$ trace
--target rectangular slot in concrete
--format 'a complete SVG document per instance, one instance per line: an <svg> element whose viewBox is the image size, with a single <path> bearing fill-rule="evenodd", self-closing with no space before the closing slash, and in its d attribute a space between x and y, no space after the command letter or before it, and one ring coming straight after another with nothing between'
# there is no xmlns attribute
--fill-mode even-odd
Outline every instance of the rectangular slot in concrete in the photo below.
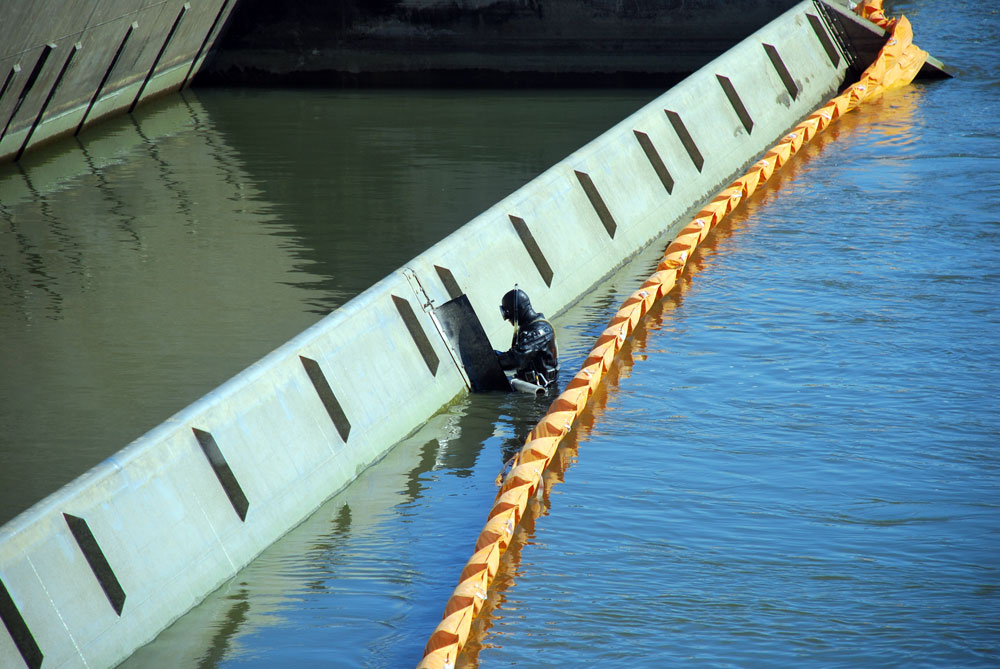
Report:
<svg viewBox="0 0 1000 669"><path fill-rule="evenodd" d="M342 440L346 443L351 429L351 425L317 361L303 356L299 356L304 368L337 430Z"/></svg>
<svg viewBox="0 0 1000 669"><path fill-rule="evenodd" d="M453 273L447 268L436 265L434 267L448 294L450 299L456 299L465 293L454 277Z"/></svg>
<svg viewBox="0 0 1000 669"><path fill-rule="evenodd" d="M22 87L17 100L14 105L3 130L0 134L0 142L5 137L11 123L19 111L24 101L32 89L38 78L52 51L56 48L55 44L49 43L44 46L30 74Z"/></svg>
<svg viewBox="0 0 1000 669"><path fill-rule="evenodd" d="M664 110L673 128L697 170L701 173L704 163L704 159L698 148L683 122L678 113L671 110Z"/></svg>
<svg viewBox="0 0 1000 669"><path fill-rule="evenodd" d="M210 433L196 428L191 428L201 448L228 498L241 521L245 522L249 506L249 502L214 438Z"/></svg>
<svg viewBox="0 0 1000 669"><path fill-rule="evenodd" d="M763 46L771 63L789 94L792 99L796 99L799 91L799 87L795 82L780 56L776 48L770 44L764 43Z"/></svg>
<svg viewBox="0 0 1000 669"><path fill-rule="evenodd" d="M229 0L224 0L219 9L214 20L206 34L197 52L194 57L182 83L181 89L187 86L200 58L203 54L218 26L229 4Z"/></svg>
<svg viewBox="0 0 1000 669"><path fill-rule="evenodd" d="M420 324L408 300L392 294L393 301L403 321L431 374L436 377L439 360L426 334Z"/></svg>
<svg viewBox="0 0 1000 669"><path fill-rule="evenodd" d="M42 665L43 655L34 637L1 579L0 582L0 617L25 663L29 669L39 669Z"/></svg>
<svg viewBox="0 0 1000 669"><path fill-rule="evenodd" d="M91 111L99 99L107 82L119 61L129 39L138 26L138 22L132 22L128 28L94 93L73 135L78 135L82 130Z"/></svg>
<svg viewBox="0 0 1000 669"><path fill-rule="evenodd" d="M20 159L27 147L35 131L40 124L46 111L61 83L76 54L82 47L82 43L76 42L70 50L64 63L51 87L34 120L19 150L14 158L15 162Z"/></svg>
<svg viewBox="0 0 1000 669"><path fill-rule="evenodd" d="M828 33L822 20L817 16L810 13L806 13L809 23L824 49L833 66L836 67L840 64L840 54L836 46Z"/></svg>
<svg viewBox="0 0 1000 669"><path fill-rule="evenodd" d="M129 113L132 113L140 101L149 82L153 77L161 59L174 36L182 20L190 8L190 2L185 2L181 8L170 30L164 40L159 51L145 77L129 109Z"/></svg>
<svg viewBox="0 0 1000 669"><path fill-rule="evenodd" d="M716 77L726 96L741 122L747 133L751 135L754 124L753 120L741 99L730 79L722 75L717 74Z"/></svg>
<svg viewBox="0 0 1000 669"><path fill-rule="evenodd" d="M14 79L19 73L21 69L20 64L14 64L11 68L6 77L3 85L0 89L0 104L2 101L10 87Z"/></svg>
<svg viewBox="0 0 1000 669"><path fill-rule="evenodd" d="M575 174L602 223L610 238L614 238L617 227L617 224L607 206L589 175L589 174L574 170Z"/></svg>
<svg viewBox="0 0 1000 669"><path fill-rule="evenodd" d="M548 287L552 286L553 272L532 234L525 221L519 217L513 215L509 215L510 220L521 241L532 260L536 268Z"/></svg>
<svg viewBox="0 0 1000 669"><path fill-rule="evenodd" d="M64 518L68 526L97 580L117 615L121 616L126 597L125 593L85 519L65 513Z"/></svg>
<svg viewBox="0 0 1000 669"><path fill-rule="evenodd" d="M664 186L668 194L672 193L674 182L667 168L648 135L638 130L633 130L634 134L657 175Z"/></svg>

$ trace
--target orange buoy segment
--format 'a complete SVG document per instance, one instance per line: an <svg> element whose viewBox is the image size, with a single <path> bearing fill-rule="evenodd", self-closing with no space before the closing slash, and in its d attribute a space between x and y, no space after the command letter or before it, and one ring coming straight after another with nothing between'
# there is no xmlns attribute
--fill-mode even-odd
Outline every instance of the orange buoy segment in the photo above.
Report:
<svg viewBox="0 0 1000 669"><path fill-rule="evenodd" d="M854 11L864 18L886 30L891 31L894 25L895 21L886 17L882 5L884 0L862 0L857 6Z"/></svg>
<svg viewBox="0 0 1000 669"><path fill-rule="evenodd" d="M487 598L487 592L516 527L563 437L569 433L624 343L654 303L672 290L694 250L720 221L764 183L818 133L852 109L890 89L910 83L927 59L927 53L912 44L912 29L905 15L894 21L884 17L881 0L863 0L856 9L857 13L892 32L876 60L857 81L798 124L744 174L708 202L667 248L656 270L624 303L612 319L585 360L583 368L571 379L530 434L505 477L499 479L500 489L486 523L475 543L475 551L461 574L459 582L446 604L444 615L426 645L419 669L453 669L475 618Z"/></svg>

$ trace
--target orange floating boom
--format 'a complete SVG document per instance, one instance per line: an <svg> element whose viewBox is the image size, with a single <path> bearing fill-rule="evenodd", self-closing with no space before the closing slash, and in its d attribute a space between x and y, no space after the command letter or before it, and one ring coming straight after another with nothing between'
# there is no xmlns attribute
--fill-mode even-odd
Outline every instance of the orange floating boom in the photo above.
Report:
<svg viewBox="0 0 1000 669"><path fill-rule="evenodd" d="M418 669L452 669L468 637L472 623L481 609L500 562L527 505L564 436L569 433L623 345L652 305L674 288L693 251L722 219L751 194L797 153L800 148L845 113L891 89L909 84L927 60L927 53L912 44L912 28L904 15L897 20L885 19L881 0L864 0L854 11L892 32L875 61L856 82L801 122L746 173L715 196L667 247L657 270L626 300L600 336L583 365L529 435L503 482L470 558L460 576L459 583L446 604L443 617L428 641Z"/></svg>

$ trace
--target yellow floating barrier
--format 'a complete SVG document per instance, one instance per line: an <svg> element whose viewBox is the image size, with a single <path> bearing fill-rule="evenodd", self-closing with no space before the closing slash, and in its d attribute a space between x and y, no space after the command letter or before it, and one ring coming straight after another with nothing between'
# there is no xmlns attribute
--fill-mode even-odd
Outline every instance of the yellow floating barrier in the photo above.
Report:
<svg viewBox="0 0 1000 669"><path fill-rule="evenodd" d="M797 153L802 146L843 115L888 90L910 83L927 59L927 53L912 44L912 29L905 16L890 21L883 14L882 0L865 0L854 9L858 14L892 32L875 61L856 82L801 122L746 173L715 196L668 246L655 272L626 300L599 337L583 365L529 435L505 477L471 555L445 608L443 617L427 643L418 669L452 669L469 636L471 625L488 598L487 592L500 564L500 560L562 439L570 432L623 345L652 306L674 288L695 248L704 240L711 230Z"/></svg>

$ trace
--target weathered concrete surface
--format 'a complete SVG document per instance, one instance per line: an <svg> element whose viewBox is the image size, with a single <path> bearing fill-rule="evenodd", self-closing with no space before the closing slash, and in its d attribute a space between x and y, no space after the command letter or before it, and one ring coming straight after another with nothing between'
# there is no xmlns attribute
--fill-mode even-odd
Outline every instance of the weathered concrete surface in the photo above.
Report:
<svg viewBox="0 0 1000 669"><path fill-rule="evenodd" d="M340 2L241 0L221 41L219 52L202 72L202 79L213 82L375 85L530 85L563 86L618 85L665 87L691 73L795 4L795 0L347 0Z"/></svg>
<svg viewBox="0 0 1000 669"><path fill-rule="evenodd" d="M235 4L235 0L95 0L70 7L64 0L5 0L0 6L0 161L15 160L38 144L77 133L105 116L130 110L142 101L182 87L195 75Z"/></svg>

